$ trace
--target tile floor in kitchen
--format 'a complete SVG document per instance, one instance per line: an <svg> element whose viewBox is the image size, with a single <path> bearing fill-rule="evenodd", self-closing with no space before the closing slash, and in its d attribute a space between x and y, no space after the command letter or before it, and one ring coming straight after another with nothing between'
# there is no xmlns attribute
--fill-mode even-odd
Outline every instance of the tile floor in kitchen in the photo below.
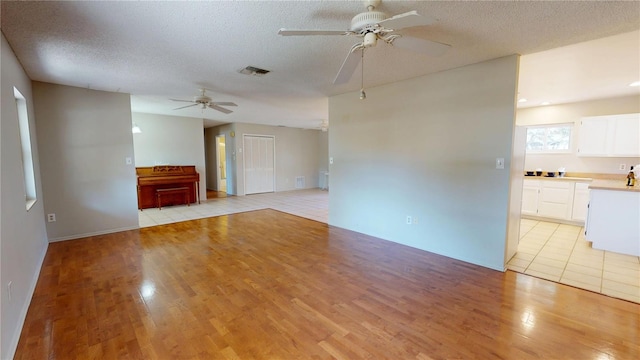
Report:
<svg viewBox="0 0 640 360"><path fill-rule="evenodd" d="M521 222L520 241L517 254L508 263L508 269L541 278L640 303L640 258L599 250L594 250L584 238L583 227L524 219ZM328 223L329 204L327 191L315 189L260 194L238 197L234 196L215 198L203 201L200 205L166 207L161 210L155 209L147 209L139 212L139 227L146 227L181 221L269 208L318 221Z"/></svg>
<svg viewBox="0 0 640 360"><path fill-rule="evenodd" d="M591 243L585 240L583 227L528 219L521 219L520 241L516 255L509 261L507 267L511 270L623 299L640 303L640 257L621 254L591 248Z"/></svg>

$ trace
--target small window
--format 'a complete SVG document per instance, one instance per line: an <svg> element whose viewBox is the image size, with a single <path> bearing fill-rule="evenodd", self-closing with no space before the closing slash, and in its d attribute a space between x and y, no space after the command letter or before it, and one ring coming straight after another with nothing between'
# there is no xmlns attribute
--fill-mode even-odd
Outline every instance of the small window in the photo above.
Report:
<svg viewBox="0 0 640 360"><path fill-rule="evenodd" d="M36 192L35 179L31 140L29 122L27 110L26 100L19 90L14 87L14 93L17 109L22 158L22 164L24 179L24 187L26 206L27 211L36 203Z"/></svg>
<svg viewBox="0 0 640 360"><path fill-rule="evenodd" d="M526 151L529 153L566 153L571 152L572 124L554 124L552 125L536 126L527 128L527 138Z"/></svg>

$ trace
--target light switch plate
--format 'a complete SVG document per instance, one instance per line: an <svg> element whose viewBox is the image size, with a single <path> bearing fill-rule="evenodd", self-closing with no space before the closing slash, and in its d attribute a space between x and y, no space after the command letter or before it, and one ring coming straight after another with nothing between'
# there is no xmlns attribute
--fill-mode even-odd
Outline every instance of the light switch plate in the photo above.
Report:
<svg viewBox="0 0 640 360"><path fill-rule="evenodd" d="M496 158L496 169L504 169L504 158Z"/></svg>
<svg viewBox="0 0 640 360"><path fill-rule="evenodd" d="M329 160L329 164L333 164L333 157L330 157Z"/></svg>

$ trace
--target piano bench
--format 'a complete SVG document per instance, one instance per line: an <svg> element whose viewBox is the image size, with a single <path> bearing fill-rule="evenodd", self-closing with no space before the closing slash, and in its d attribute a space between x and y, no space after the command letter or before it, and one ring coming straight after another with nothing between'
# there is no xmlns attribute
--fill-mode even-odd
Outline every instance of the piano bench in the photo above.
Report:
<svg viewBox="0 0 640 360"><path fill-rule="evenodd" d="M156 189L156 193L157 203L158 209L161 210L161 195L165 195L182 194L184 198L186 205L190 206L190 187L178 187L175 188Z"/></svg>

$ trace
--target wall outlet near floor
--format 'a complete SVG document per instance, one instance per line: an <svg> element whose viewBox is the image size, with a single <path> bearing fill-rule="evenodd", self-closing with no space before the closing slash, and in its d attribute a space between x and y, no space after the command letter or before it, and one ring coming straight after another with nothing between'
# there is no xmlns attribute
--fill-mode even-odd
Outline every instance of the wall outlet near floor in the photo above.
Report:
<svg viewBox="0 0 640 360"><path fill-rule="evenodd" d="M623 171L626 170L626 164L620 164L619 166L619 170Z"/></svg>
<svg viewBox="0 0 640 360"><path fill-rule="evenodd" d="M406 219L406 223L407 225L411 225L413 221L411 220L413 220L411 216L407 216Z"/></svg>
<svg viewBox="0 0 640 360"><path fill-rule="evenodd" d="M49 213L51 214L47 214L47 221L50 222L54 222L56 221L56 217L55 213Z"/></svg>

